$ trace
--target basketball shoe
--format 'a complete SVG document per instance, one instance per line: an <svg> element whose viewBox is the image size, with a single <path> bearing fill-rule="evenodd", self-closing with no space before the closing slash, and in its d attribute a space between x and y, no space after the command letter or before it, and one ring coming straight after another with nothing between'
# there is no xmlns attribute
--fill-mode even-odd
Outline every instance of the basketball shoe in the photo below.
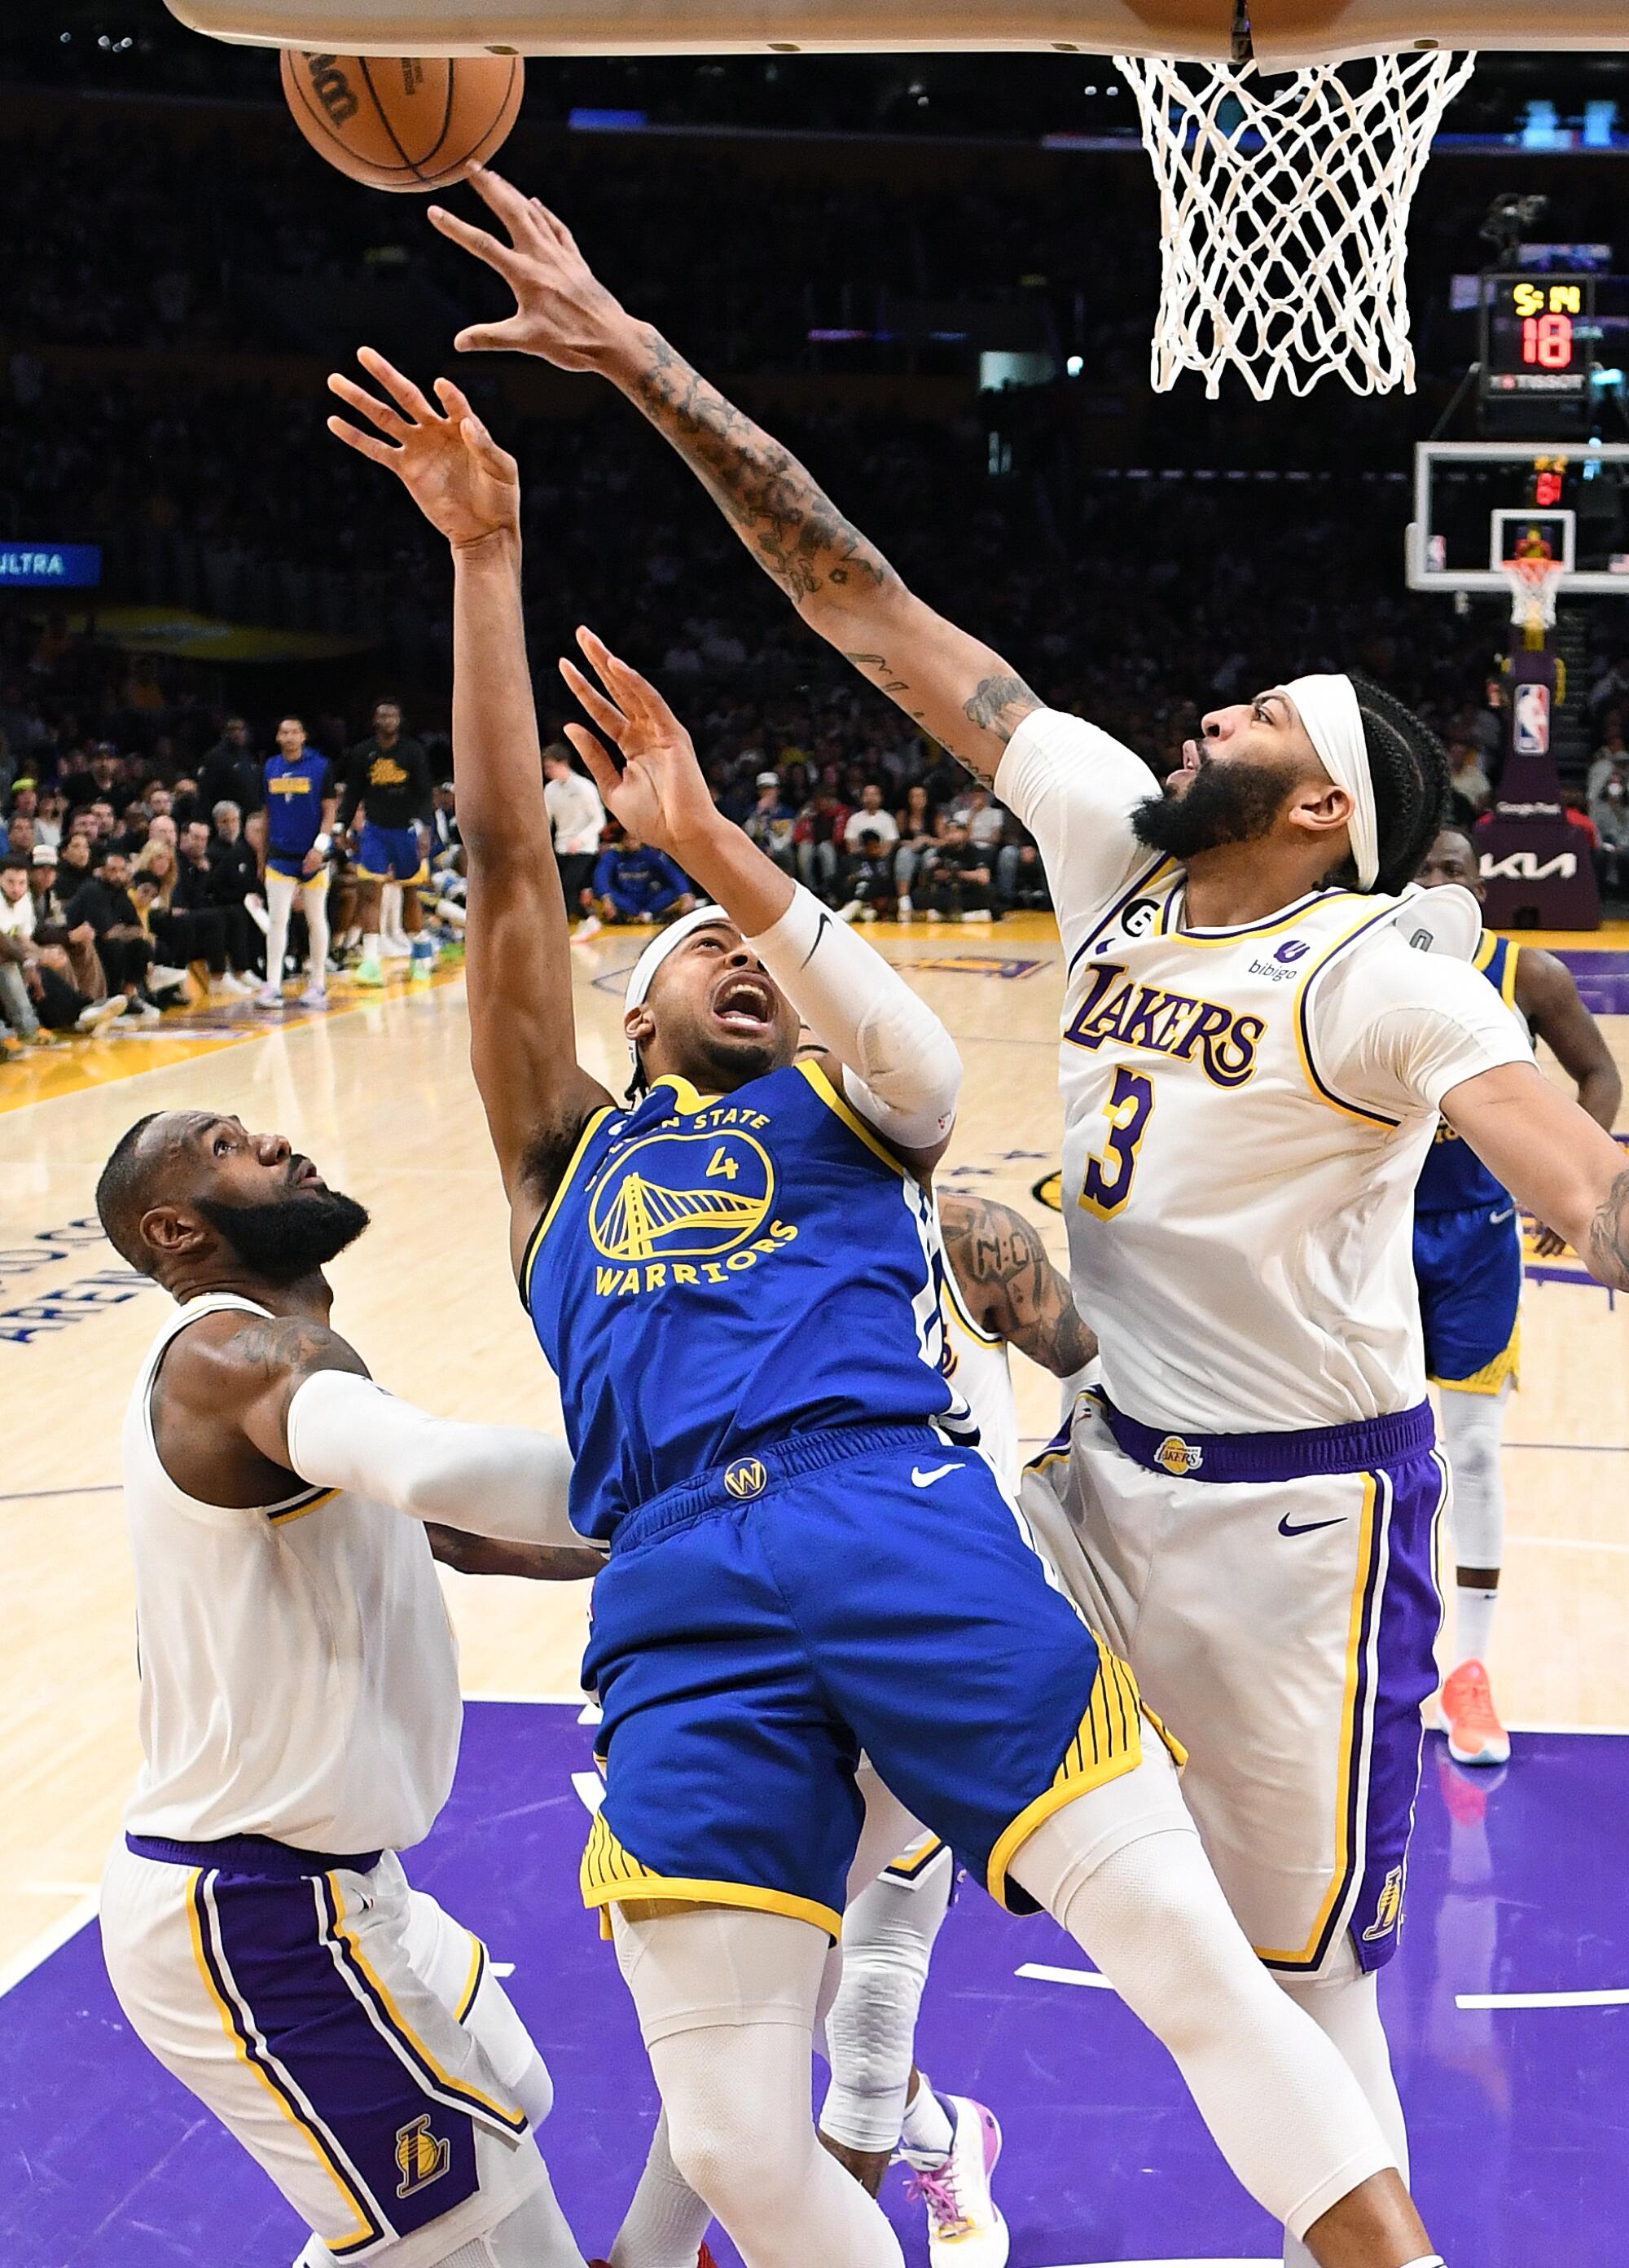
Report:
<svg viewBox="0 0 1629 2268"><path fill-rule="evenodd" d="M716 2264L707 2245L703 2242L698 2254L696 2268L716 2268ZM587 2262L587 2268L609 2268L609 2263L597 2259Z"/></svg>
<svg viewBox="0 0 1629 2268"><path fill-rule="evenodd" d="M1461 1663L1444 1682L1440 1697L1440 1712L1450 1756L1459 1764L1468 1766L1499 1766L1509 1762L1510 1742L1493 1705L1487 1672L1480 1661L1470 1660Z"/></svg>
<svg viewBox="0 0 1629 2268"><path fill-rule="evenodd" d="M946 2156L929 2161L906 2148L900 2154L913 2172L906 2196L925 2205L928 2227L928 2254L931 2268L1005 2268L1011 2242L1008 2226L991 2192L991 2179L1002 2146L1000 2124L987 2108L967 2098L940 2095L939 2101L952 2120L952 2144Z"/></svg>

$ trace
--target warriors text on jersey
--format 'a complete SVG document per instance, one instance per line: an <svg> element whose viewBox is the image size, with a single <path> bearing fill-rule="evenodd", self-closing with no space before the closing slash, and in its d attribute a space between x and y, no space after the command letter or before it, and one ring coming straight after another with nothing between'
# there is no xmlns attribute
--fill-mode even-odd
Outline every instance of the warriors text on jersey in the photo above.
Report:
<svg viewBox="0 0 1629 2268"><path fill-rule="evenodd" d="M1339 1425L1410 1408L1423 1397L1425 1377L1410 1253L1413 1190L1444 1094L1483 1071L1530 1055L1514 1017L1474 969L1446 954L1411 950L1396 899L1324 889L1250 925L1200 932L1185 923L1184 871L1137 841L1131 815L1157 789L1134 754L1080 718L1042 710L1025 718L1005 751L995 790L1038 839L1054 899L1068 968L1060 1075L1066 1115L1062 1192L1077 1307L1100 1335L1104 1383L1113 1403L1146 1425L1219 1433Z"/></svg>
<svg viewBox="0 0 1629 2268"><path fill-rule="evenodd" d="M1507 1191L1447 1122L1441 1123L1421 1169L1414 1195L1417 1213L1459 1212L1479 1207L1498 1207L1508 1202ZM1484 936L1474 963L1515 1015L1515 990L1519 946L1490 932Z"/></svg>
<svg viewBox="0 0 1629 2268"><path fill-rule="evenodd" d="M942 1371L941 1263L932 1199L839 1096L818 1065L802 1062L712 1098L665 1077L631 1110L602 1109L589 1123L564 1182L530 1242L521 1272L521 1292L557 1379L575 1460L571 1517L581 1533L608 1542L627 1513L704 1470L818 1428L947 1423L965 1436L965 1406Z"/></svg>
<svg viewBox="0 0 1629 2268"><path fill-rule="evenodd" d="M456 1650L425 1531L418 1522L349 1492L302 1488L284 1502L249 1509L208 1506L183 1492L165 1473L155 1441L150 1402L159 1367L175 1336L207 1314L224 1310L263 1316L268 1311L231 1294L195 1299L166 1318L139 1373L124 1420L121 1468L136 1580L143 1768L124 1822L132 1833L192 1843L252 1834L319 1852L354 1852L409 1846L424 1837L451 1788L461 1723Z"/></svg>

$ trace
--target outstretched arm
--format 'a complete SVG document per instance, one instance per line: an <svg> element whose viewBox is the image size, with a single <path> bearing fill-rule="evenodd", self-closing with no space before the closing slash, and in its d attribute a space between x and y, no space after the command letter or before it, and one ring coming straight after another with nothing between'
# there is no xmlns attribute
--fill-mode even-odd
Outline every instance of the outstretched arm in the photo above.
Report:
<svg viewBox="0 0 1629 2268"><path fill-rule="evenodd" d="M1450 1089L1441 1101L1442 1115L1522 1206L1565 1237L1598 1281L1616 1290L1629 1290L1629 1160L1611 1136L1530 1062L1491 1068Z"/></svg>
<svg viewBox="0 0 1629 2268"><path fill-rule="evenodd" d="M439 409L373 350L363 349L358 357L385 398L336 374L329 387L384 438L330 416L329 430L360 453L397 474L426 516L451 541L454 572L453 750L460 828L467 861L466 943L473 1066L511 1208L511 1246L517 1259L592 1111L612 1099L576 1063L567 916L551 844L522 614L517 469L449 380L436 381Z"/></svg>
<svg viewBox="0 0 1629 2268"><path fill-rule="evenodd" d="M1602 1032L1582 1001L1569 971L1557 957L1538 948L1523 947L1516 964L1515 1000L1535 1037L1544 1041L1574 1082L1580 1107L1610 1134L1621 1100L1623 1081ZM1533 1247L1539 1258L1555 1257L1566 1249L1566 1240L1541 1220Z"/></svg>
<svg viewBox="0 0 1629 2268"><path fill-rule="evenodd" d="M1007 742L1023 718L1042 703L1000 656L915 598L883 556L835 506L801 464L700 375L651 326L635 320L593 275L563 223L491 170L471 166L467 177L508 231L509 245L432 204L429 217L441 232L495 269L515 291L518 312L504 322L466 328L455 342L460 350L507 349L539 356L566 369L598 372L618 387L683 457L760 565L779 584L807 623L981 779L992 782Z"/></svg>
<svg viewBox="0 0 1629 2268"><path fill-rule="evenodd" d="M1016 1347L1060 1379L1079 1372L1097 1353L1097 1339L1075 1310L1068 1281L1053 1263L1033 1224L1010 1206L992 1200L942 1189L938 1207L946 1252L968 1311L982 1329Z"/></svg>

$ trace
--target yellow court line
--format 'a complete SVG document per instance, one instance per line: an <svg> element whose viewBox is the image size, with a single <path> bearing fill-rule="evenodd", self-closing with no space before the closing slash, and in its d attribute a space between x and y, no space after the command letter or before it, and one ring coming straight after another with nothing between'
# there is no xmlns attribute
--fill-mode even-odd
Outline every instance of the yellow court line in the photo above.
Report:
<svg viewBox="0 0 1629 2268"><path fill-rule="evenodd" d="M229 1030L193 1033L181 1027L162 1037L116 1041L103 1037L77 1042L62 1049L43 1049L0 1071L0 1115L224 1052L289 1031L310 1028L381 1002L401 999L459 981L464 974L462 965L432 972L428 986L402 979L380 990L341 998L331 1009L287 1012L275 1018L270 1012L259 1012L263 1020Z"/></svg>

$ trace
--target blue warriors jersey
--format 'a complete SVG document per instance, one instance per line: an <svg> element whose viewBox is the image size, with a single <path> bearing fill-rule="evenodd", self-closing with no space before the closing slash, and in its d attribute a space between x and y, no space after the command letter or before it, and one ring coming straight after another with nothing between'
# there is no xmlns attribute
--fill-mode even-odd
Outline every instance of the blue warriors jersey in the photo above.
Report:
<svg viewBox="0 0 1629 2268"><path fill-rule="evenodd" d="M319 753L305 746L292 764L277 753L268 759L264 767L268 858L285 861L301 859L311 850L322 829L322 807L325 798L334 795L329 762Z"/></svg>
<svg viewBox="0 0 1629 2268"><path fill-rule="evenodd" d="M941 1258L931 1197L850 1109L816 1064L801 1062L711 1098L664 1076L632 1110L601 1109L587 1125L561 1187L527 1245L520 1292L557 1380L575 1460L570 1515L580 1534L609 1543L623 1518L665 1490L811 1430L945 1422L959 1440L975 1439L962 1401L942 1372Z"/></svg>
<svg viewBox="0 0 1629 2268"><path fill-rule="evenodd" d="M1439 1126L1416 1185L1415 1212L1463 1211L1500 1204L1507 1200L1508 1193L1445 1120ZM1515 990L1519 946L1488 932L1479 947L1475 962L1515 1013Z"/></svg>

